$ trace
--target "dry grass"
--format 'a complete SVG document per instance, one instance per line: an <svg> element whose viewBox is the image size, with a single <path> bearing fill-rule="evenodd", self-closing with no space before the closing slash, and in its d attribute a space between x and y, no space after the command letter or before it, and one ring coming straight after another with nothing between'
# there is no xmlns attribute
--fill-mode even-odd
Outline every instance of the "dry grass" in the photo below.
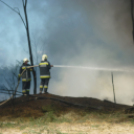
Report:
<svg viewBox="0 0 134 134"><path fill-rule="evenodd" d="M50 133L53 134L72 133L87 134L92 132L92 134L116 134L114 133L123 134L133 134L134 132L134 119L130 118L125 114L120 113L120 112L108 114L104 113L92 112L77 112L79 113L74 112L70 112L60 115L57 116L53 111L45 113L42 117L34 118L27 118L29 117L21 118L1 117L0 120L0 134L46 134Z"/></svg>

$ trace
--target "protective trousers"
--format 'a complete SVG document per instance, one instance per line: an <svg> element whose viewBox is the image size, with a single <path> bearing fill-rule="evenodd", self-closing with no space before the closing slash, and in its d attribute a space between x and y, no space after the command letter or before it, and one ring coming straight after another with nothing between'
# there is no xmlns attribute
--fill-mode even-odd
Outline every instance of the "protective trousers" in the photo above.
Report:
<svg viewBox="0 0 134 134"><path fill-rule="evenodd" d="M30 87L30 81L24 81L26 82L22 82L22 90L23 96L25 94L29 95Z"/></svg>
<svg viewBox="0 0 134 134"><path fill-rule="evenodd" d="M47 93L48 86L49 80L49 78L45 78L47 79L41 79L40 90L41 94L43 90L44 87L44 92Z"/></svg>

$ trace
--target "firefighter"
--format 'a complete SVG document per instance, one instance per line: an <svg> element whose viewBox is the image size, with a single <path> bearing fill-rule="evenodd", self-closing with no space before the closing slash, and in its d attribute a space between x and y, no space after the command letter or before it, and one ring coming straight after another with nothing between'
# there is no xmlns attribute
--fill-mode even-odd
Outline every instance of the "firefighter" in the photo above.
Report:
<svg viewBox="0 0 134 134"><path fill-rule="evenodd" d="M54 66L50 64L48 60L47 62L47 56L45 53L42 57L42 60L39 65L40 71L40 77L41 81L40 88L40 95L42 92L44 87L44 93L46 93L47 95L48 91L47 93L48 87L48 85L50 77L50 71L48 70L52 69L50 68Z"/></svg>
<svg viewBox="0 0 134 134"><path fill-rule="evenodd" d="M20 74L24 71L22 70L26 69L22 75L22 92L24 96L29 95L30 88L31 76L30 71L32 71L32 68L26 68L31 65L28 64L29 60L26 58L24 58L23 61L23 63L21 67L20 68L19 74L18 77L18 82L20 79Z"/></svg>

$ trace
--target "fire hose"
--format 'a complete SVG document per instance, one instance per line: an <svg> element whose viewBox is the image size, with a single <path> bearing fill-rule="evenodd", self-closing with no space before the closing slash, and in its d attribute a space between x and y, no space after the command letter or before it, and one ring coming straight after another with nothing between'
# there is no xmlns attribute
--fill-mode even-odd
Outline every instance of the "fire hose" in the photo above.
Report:
<svg viewBox="0 0 134 134"><path fill-rule="evenodd" d="M134 70L126 69L121 69L117 68L113 69L109 68L103 68L89 67L75 66L71 66L57 65L51 65L51 67L55 67L66 68L64 67L69 68L75 68L84 69L95 70L108 71L123 72L134 72ZM20 80L19 80L14 92L12 96L8 99L1 103L0 102L0 106L1 106L13 98L16 93L17 90L20 82ZM20 75L20 78L24 72L25 72L27 68L30 68L39 66L40 65L36 65L34 66L29 66L25 69L23 71Z"/></svg>
<svg viewBox="0 0 134 134"><path fill-rule="evenodd" d="M13 98L16 93L17 90L20 82L20 80L19 80L16 87L14 92L12 96L8 99L1 103L0 102L0 106L1 106L6 103ZM39 66L40 65L36 65L34 66L30 66L23 70L21 74L20 75L21 78L24 72L25 72L27 68L30 68Z"/></svg>

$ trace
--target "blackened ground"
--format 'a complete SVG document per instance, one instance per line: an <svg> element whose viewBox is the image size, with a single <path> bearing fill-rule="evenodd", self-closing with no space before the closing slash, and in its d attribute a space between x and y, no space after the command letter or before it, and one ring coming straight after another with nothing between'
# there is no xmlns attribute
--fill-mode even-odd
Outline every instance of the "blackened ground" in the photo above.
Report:
<svg viewBox="0 0 134 134"><path fill-rule="evenodd" d="M92 112L104 112L109 113L114 111L114 112L118 111L125 112L133 111L133 107L127 106L128 105L115 104L111 102L106 100L102 101L94 98L82 97L72 97L60 96L52 94L35 94L37 95L23 96L13 99L1 106L0 107L0 116L22 117L38 117L43 116L45 112L53 111L54 113L58 115L72 111L79 113L83 112L81 111Z"/></svg>

